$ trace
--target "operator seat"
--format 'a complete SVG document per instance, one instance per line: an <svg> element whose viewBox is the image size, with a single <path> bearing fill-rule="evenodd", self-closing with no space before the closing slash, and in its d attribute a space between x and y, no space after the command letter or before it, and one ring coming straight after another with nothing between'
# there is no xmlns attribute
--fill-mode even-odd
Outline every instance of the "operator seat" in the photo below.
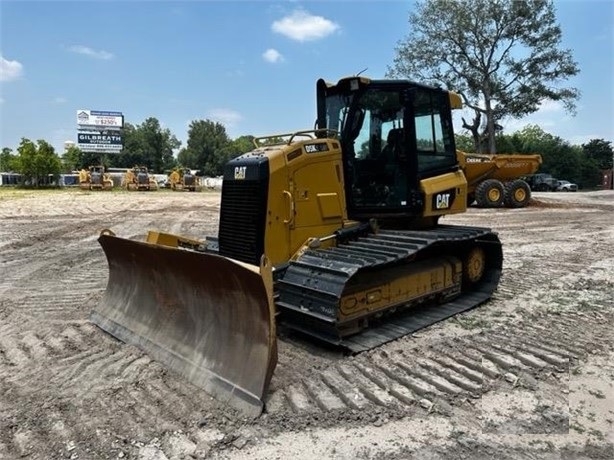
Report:
<svg viewBox="0 0 614 460"><path fill-rule="evenodd" d="M405 156L403 142L403 128L394 128L388 132L386 145L382 151L382 157L386 164L390 165L401 161L405 159Z"/></svg>

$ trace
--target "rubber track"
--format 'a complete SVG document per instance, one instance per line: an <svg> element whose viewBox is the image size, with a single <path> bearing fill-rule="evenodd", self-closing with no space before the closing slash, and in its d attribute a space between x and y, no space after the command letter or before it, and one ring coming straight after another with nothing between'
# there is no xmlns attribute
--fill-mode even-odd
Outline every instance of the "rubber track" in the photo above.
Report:
<svg viewBox="0 0 614 460"><path fill-rule="evenodd" d="M340 244L336 247L306 251L298 260L291 262L281 279L277 283L279 298L276 304L282 312L282 321L289 327L343 347L356 353L368 350L475 307L489 299L499 283L502 265L501 244L496 234L486 228L442 225L433 230L418 231L402 230L384 230ZM430 255L450 255L461 252L472 242L484 243L487 254L487 268L482 282L469 292L463 293L451 301L441 305L414 307L393 315L389 315L379 324L372 322L369 328L353 336L341 339L336 332L336 318L339 300L350 278L362 271L372 271L377 278L377 270L393 265L407 263L420 258L426 251Z"/></svg>

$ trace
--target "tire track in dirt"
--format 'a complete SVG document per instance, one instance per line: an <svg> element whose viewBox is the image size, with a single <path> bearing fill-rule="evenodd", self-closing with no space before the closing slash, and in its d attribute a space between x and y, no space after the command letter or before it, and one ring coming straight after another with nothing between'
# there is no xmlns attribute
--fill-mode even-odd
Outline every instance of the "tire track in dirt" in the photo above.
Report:
<svg viewBox="0 0 614 460"><path fill-rule="evenodd" d="M592 271L563 249L559 240L535 246L535 257L521 248L535 237L521 233L506 255L510 265L492 302L460 319L461 326L488 315L488 324L464 328L460 337L436 326L424 333L408 337L349 359L336 352L282 338L279 342L280 358L267 399L267 411L259 421L249 423L131 346L122 344L87 322L87 315L102 294L106 280L106 262L95 241L100 219L91 228L67 229L66 235L51 234L53 241L37 240L63 216L43 216L35 229L20 225L33 248L15 246L4 252L0 270L11 279L0 279L0 392L0 401L0 456L43 458L43 450L52 457L107 458L122 452L131 457L139 455L139 444L180 431L197 440L201 425L231 433L241 425L264 431L304 430L306 426L366 425L382 419L421 417L429 413L461 413L464 420L479 426L475 419L492 394L526 389L556 401L562 399L557 379L590 354L611 346L612 317L602 308L575 314L564 308L555 315L534 308L517 315L521 321L496 318L503 308L524 308L525 299L556 288L572 269L590 280ZM104 220L104 226L113 228L124 238L144 234L148 226L184 234L213 229L216 224L184 206L168 206L156 211L149 203L141 213L132 202L115 206L123 210ZM608 286L590 286L590 301L604 299ZM575 280L560 290L571 298L583 289ZM581 258L592 257L591 246L574 245ZM172 458L172 447L164 443L158 452ZM558 431L566 421L564 413L553 427ZM230 441L224 440L216 450L226 449ZM542 241L557 236L555 231L543 236ZM547 219L527 225L547 225ZM560 262L543 259L547 253ZM545 297L553 309L554 300Z"/></svg>
<svg viewBox="0 0 614 460"><path fill-rule="evenodd" d="M180 233L191 225L189 213L179 216L170 214L159 219L160 213L177 212L177 207L166 207L154 212L138 213L132 221L126 217L135 214L129 210L85 222L54 216L43 216L35 226L12 220L21 236L3 247L3 263L0 270L7 275L0 278L0 301L3 307L1 316L7 320L0 328L0 394L12 394L21 402L47 400L44 415L24 414L7 400L6 421L0 424L0 446L11 454L26 455L36 446L49 446L49 451L61 457L75 447L66 444L71 440L88 438L95 445L109 444L108 434L95 439L101 431L83 423L89 413L103 413L105 422L112 426L121 426L133 434L182 428L187 417L198 421L204 408L211 404L208 395L193 396L201 390L173 382L178 376L168 376L164 369L137 349L123 344L90 324L86 319L90 310L101 297L108 278L108 269L104 254L95 241L100 227L111 227L129 230L121 237L127 238L142 234L150 227L171 229Z"/></svg>
<svg viewBox="0 0 614 460"><path fill-rule="evenodd" d="M520 384L530 385L542 374L567 372L573 362L586 358L588 354L595 352L597 339L606 335L613 321L611 315L605 315L608 321L602 321L602 315L569 315L550 320L548 328L531 327L532 322L520 323L514 328L499 328L451 340L446 340L410 352L396 351L393 343L379 349L334 363L322 371L312 372L311 377L296 381L273 391L268 398L267 413L273 417L288 418L291 412L293 417L338 411L368 411L378 407L394 412L399 410L408 412L417 405L426 411L436 410L446 413L454 405L463 405L462 401L476 399L497 387L503 386L510 389ZM591 331L583 337L580 331ZM611 348L611 342L601 346Z"/></svg>

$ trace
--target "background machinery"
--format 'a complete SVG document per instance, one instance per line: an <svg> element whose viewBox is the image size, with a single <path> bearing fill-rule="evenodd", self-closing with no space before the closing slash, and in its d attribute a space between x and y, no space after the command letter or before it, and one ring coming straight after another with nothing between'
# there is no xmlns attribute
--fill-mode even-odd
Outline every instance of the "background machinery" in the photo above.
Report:
<svg viewBox="0 0 614 460"><path fill-rule="evenodd" d="M89 166L88 170L83 169L79 171L79 187L83 190L111 190L114 184L109 174L105 172L104 166L100 165Z"/></svg>
<svg viewBox="0 0 614 460"><path fill-rule="evenodd" d="M530 186L531 190L544 192L547 191L556 191L558 184L558 179L554 178L551 174L545 173L537 173L539 174L534 174L523 177L523 178Z"/></svg>
<svg viewBox="0 0 614 460"><path fill-rule="evenodd" d="M200 178L195 175L189 168L177 168L170 173L168 177L168 185L169 183L172 190L176 190L199 191L203 189L200 183Z"/></svg>
<svg viewBox="0 0 614 460"><path fill-rule="evenodd" d="M230 161L224 169L218 236L198 240L151 230L144 242L116 237L111 230L103 230L99 239L109 262L109 280L104 296L90 317L95 324L122 340L138 346L220 400L256 417L261 412L277 360L277 326L356 352L367 350L476 306L490 298L499 281L502 264L502 249L498 236L489 229L438 224L443 215L465 212L467 204L467 182L457 160L450 109L462 106L457 94L403 80L372 80L362 77L350 77L333 84L317 81L317 120L316 129L255 139L256 149ZM284 142L268 146L272 139L282 137Z"/></svg>
<svg viewBox="0 0 614 460"><path fill-rule="evenodd" d="M147 167L143 166L135 166L126 172L122 181L122 186L128 190L133 191L152 191L158 189L158 185L154 177L149 174Z"/></svg>
<svg viewBox="0 0 614 460"><path fill-rule="evenodd" d="M468 192L468 205L475 201L479 207L499 207L503 206L515 208L525 207L529 202L531 197L531 187L522 177L532 174L539 169L542 159L540 155L510 154L480 154L457 151L458 160L467 180Z"/></svg>

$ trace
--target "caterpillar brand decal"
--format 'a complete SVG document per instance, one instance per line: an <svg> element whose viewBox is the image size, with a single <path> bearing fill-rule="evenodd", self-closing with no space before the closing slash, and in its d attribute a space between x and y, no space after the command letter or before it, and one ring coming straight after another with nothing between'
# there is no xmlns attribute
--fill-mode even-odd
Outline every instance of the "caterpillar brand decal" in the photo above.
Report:
<svg viewBox="0 0 614 460"><path fill-rule="evenodd" d="M433 195L432 206L433 210L441 210L450 209L454 201L455 197L455 189L452 189L437 193Z"/></svg>
<svg viewBox="0 0 614 460"><path fill-rule="evenodd" d="M240 180L245 179L246 175L246 166L238 166L234 168L234 179L236 179Z"/></svg>
<svg viewBox="0 0 614 460"><path fill-rule="evenodd" d="M308 144L307 143L304 147L306 153L314 153L328 151L328 147L327 143L323 142L322 143Z"/></svg>

